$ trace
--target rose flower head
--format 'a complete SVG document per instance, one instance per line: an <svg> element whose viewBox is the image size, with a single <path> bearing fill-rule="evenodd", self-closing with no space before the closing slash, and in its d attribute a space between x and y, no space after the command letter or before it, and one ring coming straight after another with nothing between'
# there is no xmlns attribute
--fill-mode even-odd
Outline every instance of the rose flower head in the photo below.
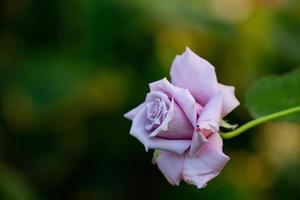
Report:
<svg viewBox="0 0 300 200"><path fill-rule="evenodd" d="M222 152L222 140L218 132L222 118L239 105L239 103L234 94L234 87L225 85L218 83L214 67L208 62L198 56L187 47L185 52L174 59L170 72L171 78L171 83L165 78L149 84L150 91L146 96L145 101L129 112L124 115L128 119L132 120L132 124L130 134L135 137L145 146L146 150L151 149L156 150L155 162L168 181L174 185L179 185L181 179L200 188L205 187L208 181L218 175L230 158Z"/></svg>

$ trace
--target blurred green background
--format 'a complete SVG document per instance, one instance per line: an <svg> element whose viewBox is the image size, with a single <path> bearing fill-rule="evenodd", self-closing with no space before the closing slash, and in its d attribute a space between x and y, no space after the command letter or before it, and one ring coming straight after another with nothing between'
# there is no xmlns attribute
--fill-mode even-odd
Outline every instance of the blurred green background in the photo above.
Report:
<svg viewBox="0 0 300 200"><path fill-rule="evenodd" d="M245 94L253 81L268 74L280 74L291 71L300 66L300 0L161 0L156 2L149 0L2 0L0 6L0 199L11 200L68 199L72 200L121 199L238 199L246 200L259 199L300 199L300 126L292 123L269 123L258 127L232 140L224 141L224 150L231 158L225 170L202 191L183 183L178 187L171 187L156 167L151 164L152 153L146 153L143 146L134 138L129 135L131 123L123 118L123 114L143 101L148 89L147 84L168 75L171 64L176 54L181 54L187 45L197 53L211 62L216 68L219 82L235 86L237 95L242 105L226 118L231 122L242 124L251 119L244 105Z"/></svg>

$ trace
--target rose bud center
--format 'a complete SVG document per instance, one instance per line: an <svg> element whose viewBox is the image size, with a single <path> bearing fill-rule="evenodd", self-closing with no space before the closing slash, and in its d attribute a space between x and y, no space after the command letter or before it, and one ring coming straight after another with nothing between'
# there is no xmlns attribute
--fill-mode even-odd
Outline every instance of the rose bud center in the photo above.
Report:
<svg viewBox="0 0 300 200"><path fill-rule="evenodd" d="M159 127L161 125L165 118L168 112L169 106L163 101L159 98L155 98L153 101L146 104L147 111L147 115L148 123L145 127L147 131L152 131Z"/></svg>

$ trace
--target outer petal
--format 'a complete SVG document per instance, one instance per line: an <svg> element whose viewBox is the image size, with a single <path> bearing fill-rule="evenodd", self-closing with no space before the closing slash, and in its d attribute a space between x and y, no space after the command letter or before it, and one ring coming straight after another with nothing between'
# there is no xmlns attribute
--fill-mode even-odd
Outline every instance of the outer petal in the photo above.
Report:
<svg viewBox="0 0 300 200"><path fill-rule="evenodd" d="M191 140L170 140L157 137L149 137L150 132L149 134L145 129L146 119L146 108L142 108L142 110L137 114L133 120L132 125L130 132L130 134L137 138L140 142L144 144L146 151L150 148L152 149L156 149L168 151L173 152L180 154L184 152L189 148Z"/></svg>
<svg viewBox="0 0 300 200"><path fill-rule="evenodd" d="M183 167L183 178L187 183L195 185L199 188L202 188L206 186L208 181L209 181L218 175L224 167L229 160L229 157L222 152L222 140L218 133L214 133L208 138L208 142L200 148L198 157L192 157L187 153L186 153L184 162Z"/></svg>
<svg viewBox="0 0 300 200"><path fill-rule="evenodd" d="M194 131L191 144L189 152L191 157L192 156L198 155L197 154L197 153L200 147L202 147L207 141L206 137L200 132Z"/></svg>
<svg viewBox="0 0 300 200"><path fill-rule="evenodd" d="M182 177L182 170L184 158L184 155L181 155L169 152L163 151L162 151L158 157L156 161L159 169L164 175L169 182L170 183L173 185L179 185L180 182Z"/></svg>
<svg viewBox="0 0 300 200"><path fill-rule="evenodd" d="M219 125L220 123L222 110L224 95L222 92L219 92L212 98L210 100L205 106L198 120L197 124L197 128L212 130L213 132L217 132L219 129Z"/></svg>
<svg viewBox="0 0 300 200"><path fill-rule="evenodd" d="M187 47L186 50L182 55L176 57L172 65L170 75L171 73L171 81L174 85L179 87L188 89L194 97L202 106L206 104L209 100L219 89L214 67L210 63L203 59L198 56Z"/></svg>
<svg viewBox="0 0 300 200"><path fill-rule="evenodd" d="M219 130L219 126L221 118L222 108L224 96L223 92L219 92L207 103L202 112L198 120L197 125L196 131L194 133L190 150L190 156L194 156L198 153L198 149L203 145L203 136L207 137L210 133L215 133ZM198 139L200 138L201 140Z"/></svg>
<svg viewBox="0 0 300 200"><path fill-rule="evenodd" d="M124 113L124 117L130 120L133 120L134 118L138 113L144 106L144 103L141 104L135 108L125 114Z"/></svg>
<svg viewBox="0 0 300 200"><path fill-rule="evenodd" d="M224 99L222 111L222 117L226 116L229 113L233 110L240 104L236 97L234 93L235 91L234 87L233 86L229 86L221 84L219 84L219 87L224 94Z"/></svg>
<svg viewBox="0 0 300 200"><path fill-rule="evenodd" d="M186 115L190 122L193 127L195 126L197 118L197 110L199 110L199 104L197 107L195 100L188 90L177 87L176 87L169 82L166 78L163 79L149 84L151 92L152 91L159 91L164 93L168 95L169 97L174 99L176 103L183 111Z"/></svg>

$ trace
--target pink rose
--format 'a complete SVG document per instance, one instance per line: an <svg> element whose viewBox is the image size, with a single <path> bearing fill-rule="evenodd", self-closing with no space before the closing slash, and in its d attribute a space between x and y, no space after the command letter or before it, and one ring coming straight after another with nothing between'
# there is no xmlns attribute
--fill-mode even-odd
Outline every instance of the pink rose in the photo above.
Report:
<svg viewBox="0 0 300 200"><path fill-rule="evenodd" d="M230 158L222 152L222 140L218 133L221 119L239 105L239 103L234 94L234 88L229 86L222 85L217 82L215 71L213 66L205 60L201 58L187 48L185 52L181 55L176 57L171 68L171 84L166 78L150 84L150 91L147 95L145 102L126 114L125 117L133 121L130 133L144 144L147 151L149 148L159 150L159 154L156 161L159 168L171 184L179 185L180 181L183 180L200 188L204 187L208 181L218 175Z"/></svg>

